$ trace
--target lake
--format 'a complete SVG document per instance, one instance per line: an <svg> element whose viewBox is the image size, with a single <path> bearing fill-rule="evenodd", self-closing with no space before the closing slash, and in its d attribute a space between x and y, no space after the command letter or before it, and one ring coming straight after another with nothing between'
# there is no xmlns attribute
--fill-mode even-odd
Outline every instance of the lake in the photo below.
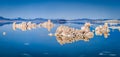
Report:
<svg viewBox="0 0 120 57"><path fill-rule="evenodd" d="M112 23L108 21L105 21L108 23L96 21L94 22L89 22L85 20L82 21L84 22L78 21L71 20L73 21L54 22L49 20L48 21L42 22L38 23L40 22L25 21L8 23L7 22L4 24L0 26L0 57L120 57L120 23ZM90 32L90 34L86 34L89 32ZM89 31L86 31L87 29ZM72 34L73 31L74 34ZM86 22L86 26L85 24ZM86 30L84 30L85 28ZM70 31L71 33L69 33ZM88 26L89 25L91 26ZM78 32L79 31L81 32ZM78 34L79 33L81 34Z"/></svg>

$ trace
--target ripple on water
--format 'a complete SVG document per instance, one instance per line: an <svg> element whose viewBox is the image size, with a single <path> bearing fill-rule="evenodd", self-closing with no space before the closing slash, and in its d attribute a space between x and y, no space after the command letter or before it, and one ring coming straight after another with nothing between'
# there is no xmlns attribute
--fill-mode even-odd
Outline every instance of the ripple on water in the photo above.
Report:
<svg viewBox="0 0 120 57"><path fill-rule="evenodd" d="M20 57L31 57L33 56L28 53L24 53L20 55L22 56Z"/></svg>
<svg viewBox="0 0 120 57"><path fill-rule="evenodd" d="M112 52L106 51L102 51L104 52L100 52L99 55L102 56L116 56L118 55Z"/></svg>

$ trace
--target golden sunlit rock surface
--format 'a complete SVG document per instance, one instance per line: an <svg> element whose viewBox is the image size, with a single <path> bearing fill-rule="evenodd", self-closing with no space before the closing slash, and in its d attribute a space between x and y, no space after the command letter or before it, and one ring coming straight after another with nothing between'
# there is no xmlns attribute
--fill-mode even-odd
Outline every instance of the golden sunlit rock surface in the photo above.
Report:
<svg viewBox="0 0 120 57"><path fill-rule="evenodd" d="M106 23L102 26L99 26L95 28L95 34L98 35L104 35L105 38L108 38L110 30L109 31L108 23Z"/></svg>
<svg viewBox="0 0 120 57"><path fill-rule="evenodd" d="M85 24L81 29L77 29L66 26L64 26L62 25L57 28L55 35L58 42L62 45L68 43L70 43L81 40L88 41L89 41L90 38L93 38L94 34L94 33L90 31L90 23L85 23Z"/></svg>

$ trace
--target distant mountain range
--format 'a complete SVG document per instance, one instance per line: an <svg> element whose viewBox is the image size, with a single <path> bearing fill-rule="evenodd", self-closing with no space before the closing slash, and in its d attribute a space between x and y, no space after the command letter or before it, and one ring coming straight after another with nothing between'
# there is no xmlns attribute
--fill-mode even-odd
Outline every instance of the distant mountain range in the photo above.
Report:
<svg viewBox="0 0 120 57"><path fill-rule="evenodd" d="M80 24L84 24L85 22L89 22L94 24L97 23L102 24L107 21L107 22L111 22L120 23L120 19L93 19L83 18L81 19L74 19L70 20L66 19L50 19L54 24L62 24L69 23ZM24 22L22 21L27 22L29 21L34 22L38 24L46 21L49 19L42 18L26 19L18 17L20 18L7 18L0 16L0 26L2 26L6 24L12 24L14 22Z"/></svg>
<svg viewBox="0 0 120 57"><path fill-rule="evenodd" d="M14 18L10 19L12 18L7 18L0 16L0 20L4 20L9 21L7 20L12 21L26 21L39 20L47 20L43 18L41 18L29 19L19 18L21 17L17 18Z"/></svg>
<svg viewBox="0 0 120 57"><path fill-rule="evenodd" d="M12 18L7 18L0 16L0 20L4 20L9 21L7 20L12 21L31 21L40 20L47 21L49 19L41 18L29 19L22 18L18 17L20 18L14 18L10 19ZM54 20L63 21L63 20L66 21L64 20L69 21L79 21L83 20L81 21L85 20L89 20L87 21L94 20L120 20L120 19L90 19L86 18L82 18L80 19L74 19L70 20L64 19L51 19L53 22Z"/></svg>
<svg viewBox="0 0 120 57"><path fill-rule="evenodd" d="M12 18L7 18L0 16L0 26L4 25L5 24L12 24L14 22L19 22L17 23L22 22L26 22L30 21L38 24L49 20L49 19L41 18L29 19L19 18L21 17L17 18L14 18L10 19ZM62 24L66 23L67 20L63 19L50 19L52 22L56 24Z"/></svg>
<svg viewBox="0 0 120 57"><path fill-rule="evenodd" d="M47 21L49 19L42 18L29 19L22 18L18 17L20 18L14 18L10 19L12 18L7 18L0 16L0 21ZM50 19L52 21L67 21L64 19Z"/></svg>

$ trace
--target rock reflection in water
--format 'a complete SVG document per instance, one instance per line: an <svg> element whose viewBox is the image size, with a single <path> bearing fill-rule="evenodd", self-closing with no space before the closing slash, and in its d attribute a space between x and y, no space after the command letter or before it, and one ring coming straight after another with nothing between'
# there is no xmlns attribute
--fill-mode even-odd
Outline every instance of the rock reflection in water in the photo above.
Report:
<svg viewBox="0 0 120 57"><path fill-rule="evenodd" d="M120 33L120 26L110 26L112 27L108 27L111 28L112 30L116 29L119 30Z"/></svg>
<svg viewBox="0 0 120 57"><path fill-rule="evenodd" d="M94 33L90 31L90 23L86 23L81 29L77 29L66 26L64 26L62 25L57 28L55 35L58 42L62 45L68 43L70 43L81 40L88 41L89 41L90 38L93 38L94 34Z"/></svg>
<svg viewBox="0 0 120 57"><path fill-rule="evenodd" d="M13 30L16 30L16 28L21 29L23 31L30 30L37 27L37 24L29 22L27 23L28 22L23 22L19 24L15 24L17 23L15 21L13 24Z"/></svg>
<svg viewBox="0 0 120 57"><path fill-rule="evenodd" d="M95 28L95 31L93 28L92 32L90 29L91 23L86 23L80 28L82 29L78 29L72 28L68 26L61 25L58 27L57 28L55 33L54 34L50 33L47 35L52 36L56 36L57 41L62 45L68 43L76 42L77 41L81 40L85 41L89 41L90 39L94 37L94 31L97 36L99 35L100 36L104 35L105 38L108 38L110 30L110 28L113 29L119 29L120 32L120 27L118 26L119 27L113 26L109 27L108 24L110 23L104 23L104 25L100 25ZM49 32L54 26L54 24L49 20L46 22L45 22L38 24L30 22L23 22L18 24L17 25L15 21L13 24L13 30L16 30L17 28L22 30L23 31L29 30L40 27L45 28L47 28Z"/></svg>
<svg viewBox="0 0 120 57"><path fill-rule="evenodd" d="M13 23L13 30L16 30L17 28L22 30L23 31L29 30L39 27L43 27L48 29L49 32L51 28L52 29L54 26L54 24L49 20L46 22L38 24L30 22L31 21L27 22L23 22L19 24L16 24L16 22Z"/></svg>
<svg viewBox="0 0 120 57"><path fill-rule="evenodd" d="M40 24L40 26L48 29L49 32L54 26L54 25L49 19L48 21Z"/></svg>

